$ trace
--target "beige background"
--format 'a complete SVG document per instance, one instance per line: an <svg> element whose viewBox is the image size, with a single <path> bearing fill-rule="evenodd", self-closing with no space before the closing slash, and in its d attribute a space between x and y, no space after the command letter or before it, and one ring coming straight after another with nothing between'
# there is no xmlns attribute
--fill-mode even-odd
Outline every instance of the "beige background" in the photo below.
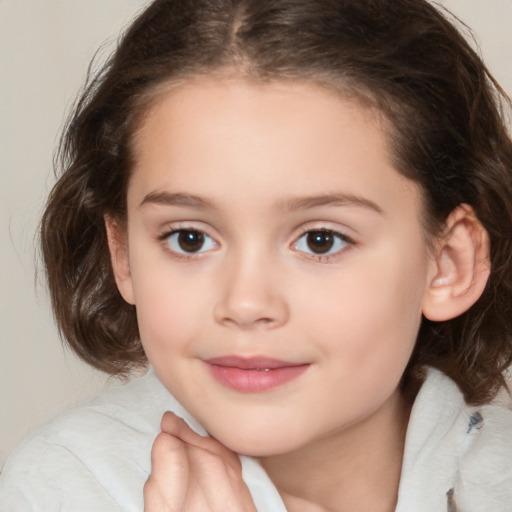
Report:
<svg viewBox="0 0 512 512"><path fill-rule="evenodd" d="M116 385L104 376L87 368L61 346L50 312L42 276L37 274L35 238L44 199L53 182L51 166L53 149L69 105L84 79L88 63L98 46L105 41L113 42L120 29L147 0L0 0L0 468L16 443L32 430L52 418L62 409L97 392L106 385ZM488 65L508 91L512 91L512 0L446 0L442 2L474 29Z"/></svg>

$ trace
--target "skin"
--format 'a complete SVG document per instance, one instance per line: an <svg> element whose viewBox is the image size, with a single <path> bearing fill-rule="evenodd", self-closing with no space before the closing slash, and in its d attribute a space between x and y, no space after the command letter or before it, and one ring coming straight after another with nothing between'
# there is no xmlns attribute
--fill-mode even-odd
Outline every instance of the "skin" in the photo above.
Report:
<svg viewBox="0 0 512 512"><path fill-rule="evenodd" d="M168 390L200 421L214 438L206 451L223 460L232 452L258 457L277 486L289 511L365 510L378 511L395 510L405 432L410 408L398 391L399 382L412 351L433 280L439 281L438 263L426 246L421 225L422 197L418 187L393 169L383 124L377 114L313 85L273 83L259 86L240 79L201 79L160 93L134 139L135 165L127 193L128 215L126 234L108 223L116 279L123 298L136 307L142 344L156 373ZM272 390L251 393L235 391L214 380L205 359L234 354L241 356L264 356L309 366L300 376ZM146 499L156 496L154 510L163 510L158 503L174 499L165 495L166 482L175 480L175 472L164 473L204 446L168 416L153 454L153 472L146 489ZM303 234L309 230L331 230L342 235L328 255L313 254ZM197 230L207 235L200 251L184 254L170 231ZM246 492L240 499L241 478L230 458L229 471L221 472L240 502L233 510L254 510ZM184 491L172 511L189 504L187 510L222 510L222 505L207 508L208 498L186 503ZM198 475L203 469L191 459L192 474Z"/></svg>

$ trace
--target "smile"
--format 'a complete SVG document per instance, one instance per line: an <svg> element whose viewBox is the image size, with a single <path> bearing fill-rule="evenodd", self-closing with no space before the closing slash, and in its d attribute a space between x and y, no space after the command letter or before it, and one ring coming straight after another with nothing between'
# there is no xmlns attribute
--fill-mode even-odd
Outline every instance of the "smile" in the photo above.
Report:
<svg viewBox="0 0 512 512"><path fill-rule="evenodd" d="M240 392L249 393L257 393L267 391L273 389L293 380L305 372L310 365L308 364L287 362L269 358L258 357L248 358L244 358L236 356L227 356L205 360L210 372L217 382L229 388Z"/></svg>

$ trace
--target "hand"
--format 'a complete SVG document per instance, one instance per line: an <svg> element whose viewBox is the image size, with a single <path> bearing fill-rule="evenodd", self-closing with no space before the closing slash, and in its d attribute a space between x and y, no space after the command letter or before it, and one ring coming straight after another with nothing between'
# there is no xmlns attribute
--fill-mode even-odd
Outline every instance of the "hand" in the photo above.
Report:
<svg viewBox="0 0 512 512"><path fill-rule="evenodd" d="M152 463L152 471L144 487L145 512L257 512L249 491L242 478L241 465L237 455L213 438L200 436L190 429L184 420L167 411L161 420L161 433L157 436L153 445L151 457Z"/></svg>

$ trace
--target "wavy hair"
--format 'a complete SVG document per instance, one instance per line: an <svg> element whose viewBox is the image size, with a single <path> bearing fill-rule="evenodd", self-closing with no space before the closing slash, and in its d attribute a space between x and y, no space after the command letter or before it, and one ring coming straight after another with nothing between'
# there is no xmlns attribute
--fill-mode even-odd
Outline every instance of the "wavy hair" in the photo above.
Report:
<svg viewBox="0 0 512 512"><path fill-rule="evenodd" d="M469 311L451 321L436 323L423 319L414 351L404 377L405 385L419 376L426 365L439 368L457 383L470 403L487 403L504 384L503 371L512 362L512 143L505 123L509 101L461 32L468 29L424 0L156 0L132 22L108 62L97 73L92 73L63 134L58 158L59 178L48 200L41 226L41 243L54 312L62 335L81 358L100 370L122 374L147 362L140 342L134 307L125 303L116 288L108 250L104 219L107 214L122 222L126 215L126 193L132 166L131 139L161 84L213 73L231 72L255 81L302 80L322 84L380 110L388 121L390 144L396 169L422 187L425 203L424 222L427 235L438 235L448 214L461 203L470 204L489 235L491 244L491 274L482 297Z"/></svg>

